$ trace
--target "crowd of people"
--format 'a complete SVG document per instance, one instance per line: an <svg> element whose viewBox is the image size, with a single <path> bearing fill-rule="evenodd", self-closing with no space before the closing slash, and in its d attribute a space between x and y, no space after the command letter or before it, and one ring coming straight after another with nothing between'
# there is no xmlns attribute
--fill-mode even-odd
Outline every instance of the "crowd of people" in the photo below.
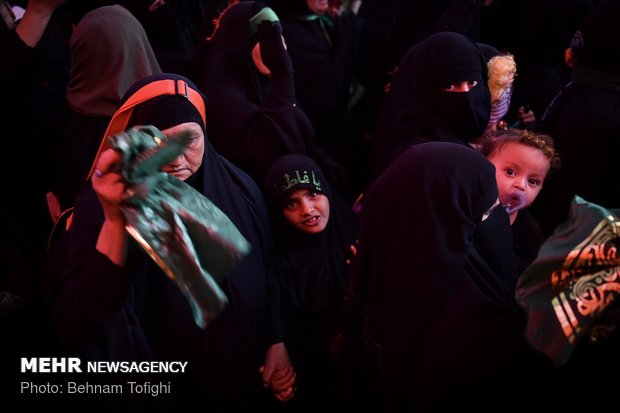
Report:
<svg viewBox="0 0 620 413"><path fill-rule="evenodd" d="M466 410L516 409L545 412L554 407L615 411L614 388L620 381L620 358L616 355L618 280L616 209L620 207L613 169L620 131L620 0L448 0L433 2L397 0L128 1L26 0L0 3L2 19L0 72L5 80L5 141L9 174L0 215L0 272L1 384L12 399L83 411L348 412L442 411L455 404ZM42 375L23 373L23 358L76 357L84 361L186 361L183 374L133 372L101 374L91 372L69 379L110 390L132 383L163 383L161 394L31 394L22 384L42 381ZM597 235L602 224L584 229L584 202L604 209L608 239ZM569 245L573 249L554 262L545 258ZM49 375L46 382L67 383L66 375ZM572 356L557 360L558 349L568 347ZM556 288L532 288L548 279ZM576 255L590 266L573 268ZM582 322L572 321L596 316L597 323ZM151 228L148 237L136 228ZM607 334L601 334L601 313Z"/></svg>

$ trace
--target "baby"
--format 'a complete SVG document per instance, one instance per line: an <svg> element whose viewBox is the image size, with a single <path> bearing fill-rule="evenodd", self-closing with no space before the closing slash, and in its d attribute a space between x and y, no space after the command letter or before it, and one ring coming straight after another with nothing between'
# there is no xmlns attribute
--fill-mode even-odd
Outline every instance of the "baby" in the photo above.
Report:
<svg viewBox="0 0 620 413"><path fill-rule="evenodd" d="M525 208L531 205L542 189L544 181L550 171L556 171L560 165L560 159L553 146L553 140L549 136L518 129L506 129L496 133L482 145L481 152L495 165L500 204L506 209L509 216L513 234L513 244L516 269L519 274L525 270L533 261L536 257L544 239L542 231L535 219Z"/></svg>
<svg viewBox="0 0 620 413"><path fill-rule="evenodd" d="M553 139L549 136L519 129L507 129L498 132L483 144L480 150L496 166L496 176L499 192L500 203L505 207L510 217L511 224L515 223L519 210L531 205L542 189L544 180L549 172L557 170L560 166L560 159L553 146Z"/></svg>

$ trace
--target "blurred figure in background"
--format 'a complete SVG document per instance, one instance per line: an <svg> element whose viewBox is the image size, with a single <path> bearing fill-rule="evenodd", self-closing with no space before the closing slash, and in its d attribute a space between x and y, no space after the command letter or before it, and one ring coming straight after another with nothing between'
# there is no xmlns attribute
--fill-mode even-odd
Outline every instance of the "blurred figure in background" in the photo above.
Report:
<svg viewBox="0 0 620 413"><path fill-rule="evenodd" d="M532 210L543 228L544 235L549 235L557 225L567 219L571 199L576 194L590 202L613 208L620 206L620 192L616 190L616 155L620 150L620 88L617 83L620 72L620 27L615 18L620 14L620 1L606 0L599 3L579 27L567 52L568 61L572 66L571 81L554 100L541 120L540 131L554 137L555 145L562 158L563 167L547 186Z"/></svg>

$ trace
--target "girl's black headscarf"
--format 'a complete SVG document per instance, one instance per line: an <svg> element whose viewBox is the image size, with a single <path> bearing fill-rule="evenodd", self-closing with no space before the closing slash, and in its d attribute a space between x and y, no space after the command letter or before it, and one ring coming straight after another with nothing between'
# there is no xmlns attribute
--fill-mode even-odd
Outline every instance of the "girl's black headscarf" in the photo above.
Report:
<svg viewBox="0 0 620 413"><path fill-rule="evenodd" d="M375 133L372 139L371 170L373 177L377 176L392 162L412 144L424 141L441 141L465 144L481 136L489 121L491 104L489 90L487 84L487 66L483 55L474 42L459 33L442 32L430 36L409 50L402 59L392 78L390 89L386 97ZM446 93L439 90L453 83L470 80L478 80L478 85L465 93Z"/></svg>

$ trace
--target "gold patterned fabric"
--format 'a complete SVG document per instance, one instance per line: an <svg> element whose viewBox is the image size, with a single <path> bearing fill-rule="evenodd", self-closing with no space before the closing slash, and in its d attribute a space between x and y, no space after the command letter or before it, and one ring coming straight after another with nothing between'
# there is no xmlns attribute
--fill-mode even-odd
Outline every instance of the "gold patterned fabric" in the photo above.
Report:
<svg viewBox="0 0 620 413"><path fill-rule="evenodd" d="M617 328L620 317L620 307L617 302L620 297L620 256L617 251L620 244L620 211L607 209L578 197L573 198L569 220L558 227L542 246L536 260L520 277L516 293L517 300L526 311L528 316L526 335L532 345L549 356L557 366L566 363L575 347L585 340L595 344Z"/></svg>

